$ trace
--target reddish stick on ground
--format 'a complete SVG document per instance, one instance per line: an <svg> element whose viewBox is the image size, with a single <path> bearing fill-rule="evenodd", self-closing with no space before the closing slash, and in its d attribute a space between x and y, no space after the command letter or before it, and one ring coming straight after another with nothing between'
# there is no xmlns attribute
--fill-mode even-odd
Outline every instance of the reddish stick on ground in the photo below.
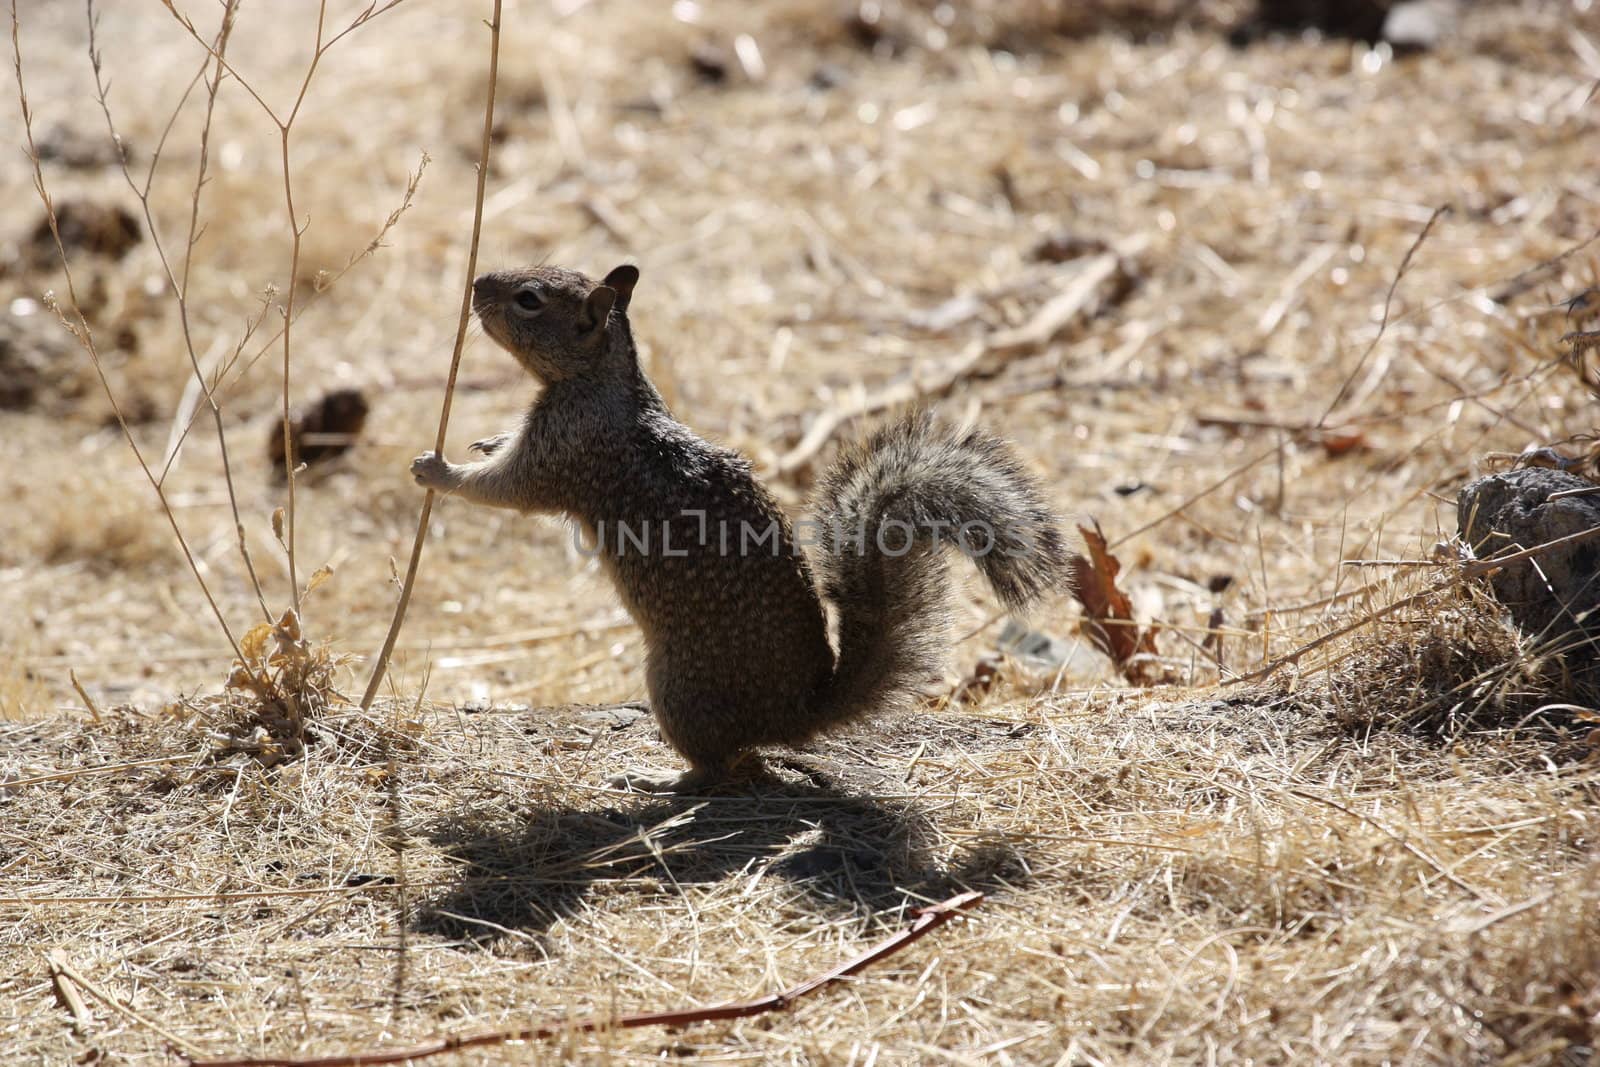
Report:
<svg viewBox="0 0 1600 1067"><path fill-rule="evenodd" d="M982 892L970 891L918 910L911 926L855 958L819 976L775 994L753 1000L678 1011L646 1013L609 1018L591 1018L508 1029L472 1032L444 1037L425 1044L398 1049L309 1058L241 1058L189 1060L190 1067L347 1067L399 1063L472 1047L557 1037L568 1034L659 1025L678 1026L694 1023L748 1017L788 1007L794 1001L889 956L959 914L969 910L982 901Z"/></svg>

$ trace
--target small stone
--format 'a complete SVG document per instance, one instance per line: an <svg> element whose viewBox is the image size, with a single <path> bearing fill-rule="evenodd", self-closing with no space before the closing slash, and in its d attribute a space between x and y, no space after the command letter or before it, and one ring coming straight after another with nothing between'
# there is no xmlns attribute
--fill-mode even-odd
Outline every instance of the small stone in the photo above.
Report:
<svg viewBox="0 0 1600 1067"><path fill-rule="evenodd" d="M596 708L584 712L578 716L583 729L594 732L621 730L650 715L648 709L638 704L623 704Z"/></svg>
<svg viewBox="0 0 1600 1067"><path fill-rule="evenodd" d="M1544 544L1600 527L1600 492L1556 497L1561 492L1597 489L1595 483L1562 470L1528 468L1489 475L1466 486L1458 496L1458 524L1462 538L1480 560ZM1576 635L1591 642L1600 640L1600 536L1545 550L1532 558L1508 566L1488 576L1494 594L1526 633L1559 642L1563 635Z"/></svg>
<svg viewBox="0 0 1600 1067"><path fill-rule="evenodd" d="M1381 36L1397 50L1419 51L1434 48L1454 30L1459 16L1458 4L1451 0L1410 0L1395 4L1386 14Z"/></svg>

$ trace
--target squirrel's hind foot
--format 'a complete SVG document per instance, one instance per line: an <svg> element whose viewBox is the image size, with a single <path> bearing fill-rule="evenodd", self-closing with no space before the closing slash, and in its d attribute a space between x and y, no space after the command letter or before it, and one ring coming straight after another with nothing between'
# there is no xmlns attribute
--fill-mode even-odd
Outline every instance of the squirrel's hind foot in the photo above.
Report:
<svg viewBox="0 0 1600 1067"><path fill-rule="evenodd" d="M697 792L718 780L717 776L702 770L694 769L676 773L635 769L631 769L608 777L608 784L615 788L630 792L661 794L677 794Z"/></svg>
<svg viewBox="0 0 1600 1067"><path fill-rule="evenodd" d="M679 772L632 769L610 776L607 781L612 787L632 792L659 794L693 794L722 789L750 777L760 766L759 761L747 761L736 769L723 766L710 767L702 766Z"/></svg>

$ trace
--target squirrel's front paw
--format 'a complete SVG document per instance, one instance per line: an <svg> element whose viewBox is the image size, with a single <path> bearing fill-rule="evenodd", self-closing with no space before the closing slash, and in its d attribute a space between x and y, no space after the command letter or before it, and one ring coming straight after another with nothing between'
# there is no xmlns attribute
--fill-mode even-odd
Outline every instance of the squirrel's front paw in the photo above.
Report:
<svg viewBox="0 0 1600 1067"><path fill-rule="evenodd" d="M427 489L441 491L448 491L456 487L457 480L450 464L438 452L428 451L419 455L412 461L410 469L417 484Z"/></svg>

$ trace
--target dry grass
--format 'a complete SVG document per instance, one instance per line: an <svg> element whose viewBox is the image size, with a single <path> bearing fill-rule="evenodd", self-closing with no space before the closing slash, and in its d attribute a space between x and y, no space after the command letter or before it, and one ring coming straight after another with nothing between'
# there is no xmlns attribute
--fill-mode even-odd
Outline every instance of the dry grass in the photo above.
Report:
<svg viewBox="0 0 1600 1067"><path fill-rule="evenodd" d="M1479 4L1440 50L1398 59L1345 39L1226 42L1243 5L1214 4L1169 23L1170 5L888 4L871 34L831 0L700 6L693 26L664 5L510 4L482 257L486 267L544 258L598 271L631 256L644 271L633 315L664 393L689 422L774 468L820 412L990 351L942 400L1015 437L1068 514L1098 519L1181 687L1133 694L1081 649L1058 677L1007 668L989 695L837 739L750 795L662 802L599 789L617 763L671 759L644 721L612 730L566 705L641 697L640 640L555 524L441 504L385 699L370 719L341 705L353 679L323 672L305 755L268 768L237 726L266 706L222 687L232 658L83 364L55 357L39 403L0 416L16 456L0 480L0 781L0 1059L54 1064L99 1047L125 1063L170 1063L168 1051L335 1051L568 1014L668 1008L759 994L827 969L898 926L914 903L968 886L991 891L982 909L853 981L779 1016L681 1030L570 1037L549 1054L600 1063L692 1056L746 1062L1580 1062L1600 1037L1600 901L1592 724L1579 709L1590 697L1469 590L1375 620L1254 688L1213 686L1415 592L1418 568L1339 564L1417 559L1454 530L1452 494L1489 456L1593 432L1592 395L1564 359L1565 297L1600 280L1593 153L1600 16L1554 0ZM382 636L420 497L403 472L434 426L464 260L485 44L476 15L409 2L330 55L295 126L301 293L293 400L359 386L374 404L361 444L296 486L298 577L333 566L302 614L308 646L368 655ZM223 359L290 273L276 132L237 85L223 84L189 306L199 359ZM148 240L119 259L81 255L73 270L140 446L159 457L192 370ZM220 391L244 533L275 618L291 591L268 516L285 501L260 442L281 411L273 309ZM163 12L116 7L100 27L114 110L139 167L203 55ZM165 483L201 571L240 636L263 614L239 559L220 457L202 422ZM25 4L23 41L37 128L100 135L78 7ZM310 46L315 4L244 5L230 53L268 100L292 98ZM467 352L448 451L509 423L532 390L481 343ZM1070 283L1076 257L1117 249L1115 278L1047 342L996 353ZM198 111L177 122L150 200L157 222L181 236L192 196ZM54 193L137 209L114 166L45 164ZM50 991L51 949L100 992L80 1033ZM341 270L400 206L424 149L434 160L386 245L315 297L318 270ZM996 637L992 605L972 593L952 661L965 674ZM0 308L15 318L61 274L13 266L0 276ZM0 242L26 242L39 210L19 195L0 212ZM1075 608L1044 608L1033 626L1070 640ZM727 57L717 84L689 62L698 44ZM775 487L798 504L813 472L803 463ZM1222 670L1200 646L1220 609ZM1387 307L1399 263L1444 203ZM543 1051L509 1048L459 1061L541 1059ZM26 160L10 154L0 176L25 189Z"/></svg>
<svg viewBox="0 0 1600 1067"><path fill-rule="evenodd" d="M105 577L149 568L154 561L175 553L169 530L134 486L104 479L103 472L90 473L69 469L47 495L41 491L39 500L26 493L18 504L38 517L37 524L19 531L22 535L0 547L0 566L31 568L40 563L56 569L76 563L89 573ZM63 496L75 501L74 508L60 506Z"/></svg>
<svg viewBox="0 0 1600 1067"><path fill-rule="evenodd" d="M305 760L263 775L250 760L215 763L200 711L117 717L98 729L62 721L8 726L7 750L56 753L47 763L13 763L11 774L85 772L7 792L7 889L30 901L5 930L20 967L0 985L18 1014L6 1027L15 1058L59 1055L95 1044L159 1062L164 1038L97 1005L90 1033L73 1039L30 947L67 946L75 968L202 1051L332 1051L425 1038L436 1031L597 1012L667 1008L753 995L823 970L903 923L907 907L970 886L992 894L976 916L781 1018L571 1039L567 1055L628 1062L665 1053L775 1062L921 1061L936 1056L1101 1062L1284 1060L1370 1061L1415 1052L1455 1063L1596 1040L1597 892L1589 826L1599 784L1592 772L1539 770L1539 745L1505 735L1460 747L1452 758L1394 731L1353 739L1292 700L1258 692L1241 699L1182 701L1114 696L895 720L884 733L847 735L750 795L665 801L620 797L592 785L618 762L664 758L647 725L599 726L576 709L431 711L408 727L397 789L388 789L384 717L329 716ZM396 977L396 833L403 842L408 932L399 992ZM174 766L102 769L159 754ZM528 1053L511 1049L487 1059L520 1063Z"/></svg>
<svg viewBox="0 0 1600 1067"><path fill-rule="evenodd" d="M1475 584L1422 594L1411 610L1388 616L1357 632L1317 693L1351 729L1402 728L1449 741L1472 730L1542 732L1560 758L1583 757L1600 737L1588 724L1597 720L1589 709L1600 707L1586 646L1572 638L1538 638L1522 633L1499 608L1486 588ZM1577 752L1567 747L1575 739Z"/></svg>

